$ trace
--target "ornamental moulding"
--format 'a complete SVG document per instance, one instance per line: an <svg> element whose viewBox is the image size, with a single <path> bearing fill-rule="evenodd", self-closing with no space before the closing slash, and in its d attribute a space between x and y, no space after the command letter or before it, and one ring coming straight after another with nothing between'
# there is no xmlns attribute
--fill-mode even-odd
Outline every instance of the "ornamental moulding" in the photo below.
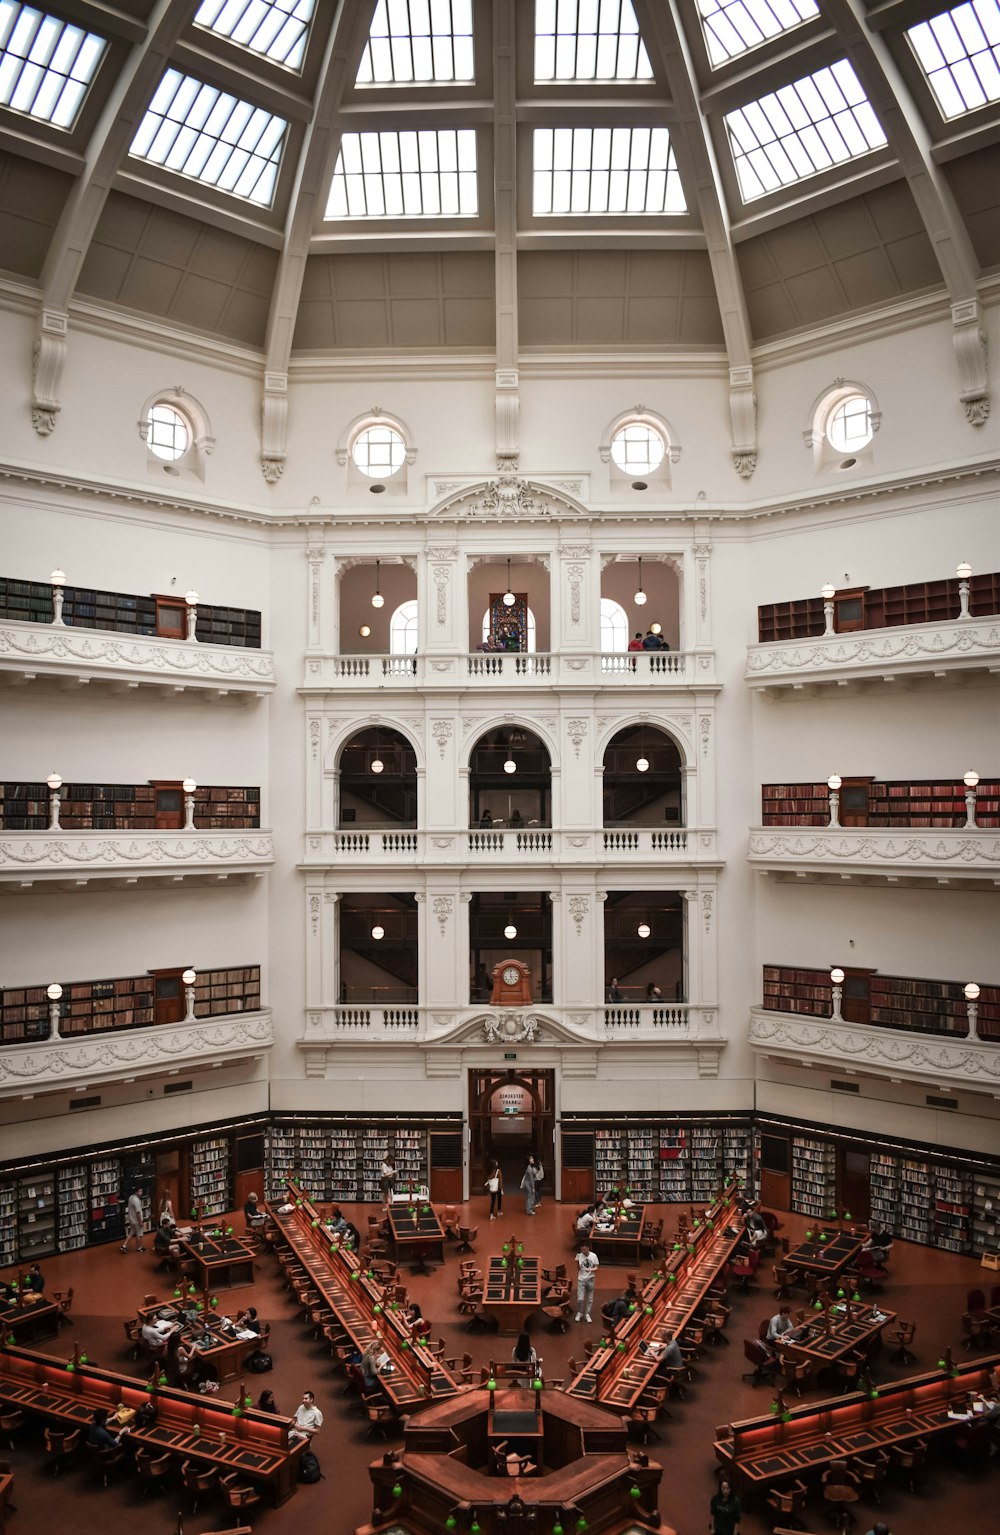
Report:
<svg viewBox="0 0 1000 1535"><path fill-rule="evenodd" d="M548 485L513 474L501 474L495 478L466 485L431 508L431 516L478 517L491 520L518 519L568 514L586 516L586 509L566 493Z"/></svg>
<svg viewBox="0 0 1000 1535"><path fill-rule="evenodd" d="M169 675L214 680L243 681L274 685L273 657L266 653L231 652L227 647L174 642L175 649L158 641L112 636L101 638L92 631L74 632L66 627L52 633L40 625L17 626L9 623L0 626L0 657L29 661L52 661L65 663L67 667L79 666L109 668L116 671L157 669Z"/></svg>
<svg viewBox="0 0 1000 1535"><path fill-rule="evenodd" d="M774 832L751 833L749 850L750 856L791 861L806 859L833 861L844 860L874 863L887 861L915 863L925 861L973 864L1000 864L1000 838L989 839L983 833L970 834L955 830L948 839L939 830L925 835L886 830L881 836L869 834L854 836L820 830L803 832L791 830L783 834L777 828Z"/></svg>
<svg viewBox="0 0 1000 1535"><path fill-rule="evenodd" d="M60 838L27 834L23 838L0 841L0 871L8 864L27 866L46 864L61 866L112 867L117 864L149 863L168 866L188 863L247 862L273 861L274 848L271 836L229 838L223 835L214 838L188 835L169 838L154 835L145 840L141 836L94 839L94 833L83 832Z"/></svg>
<svg viewBox="0 0 1000 1535"><path fill-rule="evenodd" d="M189 1059L192 1066L251 1049L256 1053L274 1044L271 1010L264 1010L234 1018L201 1021L193 1025L164 1025L119 1035L109 1034L49 1044L44 1042L28 1046L8 1045L0 1055L0 1090L36 1083L112 1077L125 1069L130 1075L153 1072L165 1065L172 1067Z"/></svg>
<svg viewBox="0 0 1000 1535"><path fill-rule="evenodd" d="M899 1073L939 1081L943 1078L992 1086L1000 1083L1000 1049L990 1045L959 1040L952 1042L911 1033L772 1014L757 1010L751 1013L749 1038L752 1046L766 1050L787 1050L789 1054L811 1053L840 1065L846 1060L871 1069L876 1074Z"/></svg>
<svg viewBox="0 0 1000 1535"><path fill-rule="evenodd" d="M849 640L838 634L825 643L821 637L806 643L750 647L747 659L747 674L753 676L801 672L869 663L874 666L926 659L932 660L983 654L1000 649L1000 628L993 624L957 620L949 623L922 626L918 629L906 629L891 635L878 630Z"/></svg>

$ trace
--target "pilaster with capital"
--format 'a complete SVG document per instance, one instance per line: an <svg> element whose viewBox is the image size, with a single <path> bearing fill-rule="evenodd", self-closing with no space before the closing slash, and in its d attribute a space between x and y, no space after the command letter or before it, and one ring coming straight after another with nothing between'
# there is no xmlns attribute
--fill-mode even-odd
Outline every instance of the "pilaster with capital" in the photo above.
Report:
<svg viewBox="0 0 1000 1535"><path fill-rule="evenodd" d="M565 1008L591 1008L595 998L603 996L603 941L601 933L602 909L597 901L592 883L583 884L576 880L563 886L559 902L553 908L553 962L558 984L559 1004ZM561 937L557 950L555 939L557 929ZM557 966L557 951L562 957Z"/></svg>
<svg viewBox="0 0 1000 1535"><path fill-rule="evenodd" d="M418 650L429 655L468 651L466 583L464 579L464 565L457 546L430 544L424 551L417 564L418 598Z"/></svg>
<svg viewBox="0 0 1000 1535"><path fill-rule="evenodd" d="M691 602L685 605L692 621L688 632L693 638L692 648L712 646L710 561L712 554L712 546L707 536L697 536L691 551Z"/></svg>
<svg viewBox="0 0 1000 1535"><path fill-rule="evenodd" d="M336 911L337 895L314 885L307 885L305 894L306 910L305 948L306 952L306 1007L319 1008L336 999ZM333 975L329 976L331 957L333 955Z"/></svg>
<svg viewBox="0 0 1000 1535"><path fill-rule="evenodd" d="M594 693L575 693L563 701L559 721L558 755L562 765L560 788L560 805L556 805L553 793L553 822L569 830L577 827L588 828L601 824L600 799L595 798L594 770L595 766L595 743Z"/></svg>
<svg viewBox="0 0 1000 1535"><path fill-rule="evenodd" d="M445 828L464 827L468 825L469 809L467 767L460 767L467 743L463 734L458 695L448 693L436 695L428 701L425 732L427 766L426 825L429 832Z"/></svg>
<svg viewBox="0 0 1000 1535"><path fill-rule="evenodd" d="M327 591L326 550L321 543L310 543L305 550L308 574L306 609L307 621L307 634L306 647L307 653L322 654L330 651L330 602Z"/></svg>
<svg viewBox="0 0 1000 1535"><path fill-rule="evenodd" d="M563 1006L566 992L565 959L566 949L562 927L563 916L561 890L550 890L549 895L551 906L552 968L552 988L553 1006L558 1007ZM540 995L541 976L532 976L534 996Z"/></svg>
<svg viewBox="0 0 1000 1535"><path fill-rule="evenodd" d="M463 949L461 945L462 917L468 934L468 906L463 907L452 875L430 871L427 875L424 891L417 894L419 913L418 925L420 946L420 1000L426 1007L441 1009L466 1004L470 994L468 968L469 950L467 940Z"/></svg>
<svg viewBox="0 0 1000 1535"><path fill-rule="evenodd" d="M716 760L717 715L714 694L696 694L694 701L695 709L692 729L694 774L687 777L688 802L688 825L701 827L717 827Z"/></svg>
<svg viewBox="0 0 1000 1535"><path fill-rule="evenodd" d="M324 765L326 748L323 716L318 712L307 714L305 722L305 795L306 828L318 829L327 824L325 814L327 807L324 802Z"/></svg>
<svg viewBox="0 0 1000 1535"><path fill-rule="evenodd" d="M599 628L595 627L594 613L599 611L599 603L595 601L595 592L600 590L600 559L588 542L562 545L558 552L558 561L552 563L552 624L550 648L562 654L574 651L589 652L599 648Z"/></svg>

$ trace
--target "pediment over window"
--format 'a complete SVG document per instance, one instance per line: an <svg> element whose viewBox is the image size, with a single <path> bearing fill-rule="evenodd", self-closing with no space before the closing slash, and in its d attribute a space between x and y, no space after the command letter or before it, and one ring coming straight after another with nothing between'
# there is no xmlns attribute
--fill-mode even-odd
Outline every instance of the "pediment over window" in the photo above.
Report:
<svg viewBox="0 0 1000 1535"><path fill-rule="evenodd" d="M515 1045L519 1046L565 1044L593 1044L593 1038L582 1029L576 1029L532 1007L487 1009L463 1021L454 1028L425 1042L425 1048L440 1046Z"/></svg>
<svg viewBox="0 0 1000 1535"><path fill-rule="evenodd" d="M490 520L533 518L549 516L588 516L587 509L566 490L509 473L500 473L493 479L468 482L439 482L437 488L445 491L444 497L432 510L431 515ZM580 481L572 481L572 486L580 486Z"/></svg>

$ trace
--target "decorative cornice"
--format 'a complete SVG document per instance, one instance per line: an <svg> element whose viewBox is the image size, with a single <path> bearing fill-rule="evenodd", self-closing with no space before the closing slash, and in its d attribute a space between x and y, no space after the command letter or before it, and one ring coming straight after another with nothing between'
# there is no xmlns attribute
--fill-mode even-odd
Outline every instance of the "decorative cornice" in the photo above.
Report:
<svg viewBox="0 0 1000 1535"><path fill-rule="evenodd" d="M792 682L833 680L846 675L882 675L887 668L900 673L926 671L951 662L956 669L1000 660L1000 622L997 618L906 626L748 646L746 681L759 685L787 679Z"/></svg>
<svg viewBox="0 0 1000 1535"><path fill-rule="evenodd" d="M51 871L65 873L82 868L91 871L125 868L133 875L144 864L158 871L187 867L215 869L219 864L261 866L275 859L272 834L250 832L238 835L222 833L180 833L165 836L162 832L140 831L115 836L101 831L65 831L57 832L28 832L0 839L0 877L11 872L21 879L27 869L34 874Z"/></svg>
<svg viewBox="0 0 1000 1535"><path fill-rule="evenodd" d="M271 1009L195 1022L85 1036L78 1039L5 1046L0 1053L0 1095L23 1091L27 1085L38 1091L57 1086L154 1073L166 1067L185 1069L271 1048L274 1042Z"/></svg>
<svg viewBox="0 0 1000 1535"><path fill-rule="evenodd" d="M142 683L222 688L237 691L263 693L275 687L274 661L271 652L231 648L94 630L5 621L0 624L0 670L35 670L57 676L84 674L89 679L131 680Z"/></svg>
<svg viewBox="0 0 1000 1535"><path fill-rule="evenodd" d="M806 862L910 865L930 864L938 874L944 865L989 869L1000 866L1000 836L994 833L964 829L866 828L853 831L838 828L789 828L753 829L750 834L748 855L752 861L789 863Z"/></svg>
<svg viewBox="0 0 1000 1535"><path fill-rule="evenodd" d="M916 1033L753 1010L750 1016L749 1041L754 1048L765 1053L778 1053L800 1059L803 1055L821 1060L832 1069L844 1070L845 1064L878 1076L905 1076L919 1081L946 1082L955 1087L1000 1088L1000 1049L996 1045L957 1039L953 1041Z"/></svg>

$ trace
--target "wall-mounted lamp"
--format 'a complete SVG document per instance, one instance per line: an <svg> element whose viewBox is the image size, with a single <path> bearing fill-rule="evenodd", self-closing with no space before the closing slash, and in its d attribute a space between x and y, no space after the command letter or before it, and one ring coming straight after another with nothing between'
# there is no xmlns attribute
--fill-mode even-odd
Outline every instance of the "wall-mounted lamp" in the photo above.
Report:
<svg viewBox="0 0 1000 1535"><path fill-rule="evenodd" d="M840 967L833 967L830 972L830 977L832 985L832 1007L831 1018L836 1021L843 1021L841 1010L845 973Z"/></svg>
<svg viewBox="0 0 1000 1535"><path fill-rule="evenodd" d="M196 781L191 778L185 778L182 783L182 787L184 798L184 831L190 831L194 829L194 815L195 803L194 796L198 786Z"/></svg>
<svg viewBox="0 0 1000 1535"><path fill-rule="evenodd" d="M516 601L516 597L511 588L511 582L510 573L511 561L508 556L507 563L507 579L505 592L502 597L502 601L505 606L509 608L513 606Z"/></svg>
<svg viewBox="0 0 1000 1535"><path fill-rule="evenodd" d="M979 780L979 774L972 769L964 773L963 782L965 786L966 828L976 828L976 821L977 787Z"/></svg>
<svg viewBox="0 0 1000 1535"><path fill-rule="evenodd" d="M647 596L644 591L642 581L642 557L638 557L638 588L634 596L634 601L637 606L642 606L646 604L647 600Z"/></svg>
<svg viewBox="0 0 1000 1535"><path fill-rule="evenodd" d="M46 994L49 1001L49 1041L58 1041L62 1038L59 1029L60 1011L60 1000L63 994L63 989L59 983L51 983L47 988Z"/></svg>
<svg viewBox="0 0 1000 1535"><path fill-rule="evenodd" d="M53 624L61 627L64 623L62 613L63 609L64 593L63 588L66 582L65 573L60 569L56 569L51 572L49 579L52 587L53 611Z"/></svg>
<svg viewBox="0 0 1000 1535"><path fill-rule="evenodd" d="M192 642L196 641L197 610L199 598L197 591L191 589L185 593L185 602L187 606L186 619L187 630L186 635L187 640Z"/></svg>
<svg viewBox="0 0 1000 1535"><path fill-rule="evenodd" d="M980 987L975 983L970 982L964 986L964 995L967 1003L968 1025L968 1031L967 1036L970 1041L978 1041L979 1037L977 1032L978 1000L980 993Z"/></svg>
<svg viewBox="0 0 1000 1535"><path fill-rule="evenodd" d="M966 621L971 617L969 609L970 587L970 581L972 574L972 568L967 562L963 562L957 568L956 572L959 582L960 613L959 618Z"/></svg>
<svg viewBox="0 0 1000 1535"><path fill-rule="evenodd" d="M46 780L50 792L49 801L49 831L55 831L60 829L60 809L61 801L60 790L64 781L58 773L51 773Z"/></svg>
<svg viewBox="0 0 1000 1535"><path fill-rule="evenodd" d="M375 564L376 572L376 588L371 600L371 604L374 609L381 609L384 605L384 598L380 591L380 560L376 560Z"/></svg>
<svg viewBox="0 0 1000 1535"><path fill-rule="evenodd" d="M826 583L821 589L821 595L823 600L824 610L824 635L831 635L835 632L834 627L834 600L836 589L831 583Z"/></svg>
<svg viewBox="0 0 1000 1535"><path fill-rule="evenodd" d="M185 1015L183 1021L187 1023L195 1021L195 984L197 977L195 970L188 968L183 971L181 979L184 987Z"/></svg>
<svg viewBox="0 0 1000 1535"><path fill-rule="evenodd" d="M829 793L829 810L830 816L829 827L839 827L840 790L842 786L842 778L835 774L829 777L827 781Z"/></svg>

